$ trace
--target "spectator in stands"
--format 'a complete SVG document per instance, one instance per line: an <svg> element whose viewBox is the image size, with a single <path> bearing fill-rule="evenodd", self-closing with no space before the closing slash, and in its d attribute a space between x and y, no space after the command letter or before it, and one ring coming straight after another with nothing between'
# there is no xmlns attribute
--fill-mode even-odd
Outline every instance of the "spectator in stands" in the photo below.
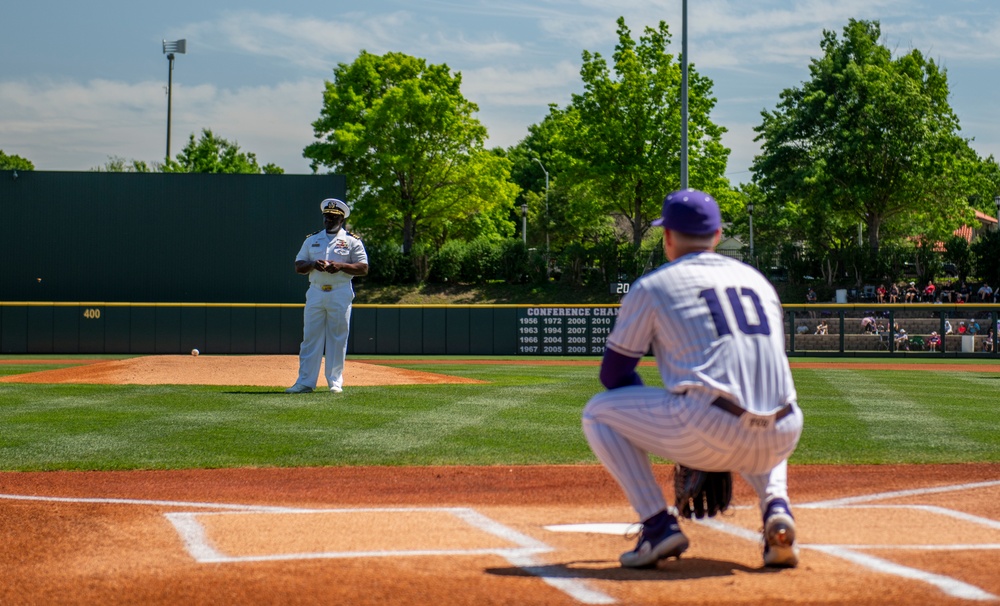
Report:
<svg viewBox="0 0 1000 606"><path fill-rule="evenodd" d="M954 295L954 285L952 281L950 281L942 285L940 295L940 299L942 303L952 303Z"/></svg>
<svg viewBox="0 0 1000 606"><path fill-rule="evenodd" d="M894 337L895 343L895 348L898 350L909 350L909 338L907 334L905 329L900 328Z"/></svg>
<svg viewBox="0 0 1000 606"><path fill-rule="evenodd" d="M797 334L805 334L809 331L807 325L803 324L799 324L796 329Z"/></svg>
<svg viewBox="0 0 1000 606"><path fill-rule="evenodd" d="M980 331L980 326L978 322L972 317L967 324L967 330L966 334L971 335L977 335Z"/></svg>
<svg viewBox="0 0 1000 606"><path fill-rule="evenodd" d="M977 293L980 301L985 303L992 302L993 298L993 290L988 283L984 282L979 289Z"/></svg>
<svg viewBox="0 0 1000 606"><path fill-rule="evenodd" d="M934 352L938 351L941 341L940 335L936 331L932 331L927 339L927 343L929 351Z"/></svg>
<svg viewBox="0 0 1000 606"><path fill-rule="evenodd" d="M944 334L947 335L949 334L953 334L953 328L949 320L945 318L944 325Z"/></svg>
<svg viewBox="0 0 1000 606"><path fill-rule="evenodd" d="M826 320L821 320L817 326L814 334L821 335L827 335L829 329L828 324Z"/></svg>
<svg viewBox="0 0 1000 606"><path fill-rule="evenodd" d="M967 303L971 294L971 289L964 280L962 281L958 293L958 298L957 303Z"/></svg>
<svg viewBox="0 0 1000 606"><path fill-rule="evenodd" d="M810 287L806 294L806 302L810 304L816 304L817 296L813 288Z"/></svg>
<svg viewBox="0 0 1000 606"><path fill-rule="evenodd" d="M888 295L889 299L889 303L898 303L900 295L900 288L896 283L892 283L890 287Z"/></svg>
<svg viewBox="0 0 1000 606"><path fill-rule="evenodd" d="M904 303L912 303L916 302L919 295L919 291L915 286L915 282L910 281L906 290L904 294Z"/></svg>
<svg viewBox="0 0 1000 606"><path fill-rule="evenodd" d="M876 333L881 334L886 332L886 327L884 323L880 321L878 321L876 325Z"/></svg>
<svg viewBox="0 0 1000 606"><path fill-rule="evenodd" d="M983 352L992 352L994 349L994 330L992 327L987 330L986 337L983 342Z"/></svg>
<svg viewBox="0 0 1000 606"><path fill-rule="evenodd" d="M861 322L862 332L866 334L870 334L876 332L876 321L872 316L862 318Z"/></svg>
<svg viewBox="0 0 1000 606"><path fill-rule="evenodd" d="M884 284L880 284L876 289L876 299L878 303L885 303L887 295L887 290Z"/></svg>
<svg viewBox="0 0 1000 606"><path fill-rule="evenodd" d="M935 292L936 288L932 281L928 281L928 282L923 291L922 296L922 302L933 303L935 299Z"/></svg>
<svg viewBox="0 0 1000 606"><path fill-rule="evenodd" d="M957 331L957 333L961 335L965 335L967 333L968 329L965 322L961 321Z"/></svg>

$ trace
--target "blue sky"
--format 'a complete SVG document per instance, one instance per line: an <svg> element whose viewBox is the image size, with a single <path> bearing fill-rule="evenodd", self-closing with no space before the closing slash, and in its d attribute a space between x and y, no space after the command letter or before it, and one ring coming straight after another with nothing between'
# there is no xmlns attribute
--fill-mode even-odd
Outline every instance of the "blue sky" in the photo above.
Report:
<svg viewBox="0 0 1000 606"><path fill-rule="evenodd" d="M176 155L191 134L206 128L294 174L311 172L301 150L313 140L311 123L318 117L324 80L331 79L334 65L353 61L361 49L378 54L397 50L462 72L464 95L480 107L478 117L489 130L489 146L513 146L526 135L528 126L543 120L550 102L563 107L580 88L580 55L584 49L610 57L616 41L615 20L622 15L636 38L645 26L665 20L674 34L673 53L681 50L681 0L541 0L502 2L471 0L262 1L110 0L95 2L36 0L6 3L0 23L0 150L28 158L41 170L88 170L105 164L111 156L155 162L165 157L168 65L161 40L187 39L188 53L176 57L173 77L172 154ZM760 111L776 107L780 92L808 80L809 59L819 56L823 29L841 33L849 18L880 20L885 43L898 54L917 48L948 70L952 105L961 122L963 134L981 155L1000 158L1000 8L994 0L688 0L688 42L691 63L714 82L718 102L712 119L729 130L723 141L731 150L729 176L734 183L750 180L748 168L757 149L752 128L760 123Z"/></svg>

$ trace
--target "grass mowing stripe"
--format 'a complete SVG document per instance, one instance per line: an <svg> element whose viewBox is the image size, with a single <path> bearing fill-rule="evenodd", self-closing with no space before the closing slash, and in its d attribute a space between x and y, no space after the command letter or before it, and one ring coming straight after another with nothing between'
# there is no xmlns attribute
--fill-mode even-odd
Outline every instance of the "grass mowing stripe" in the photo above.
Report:
<svg viewBox="0 0 1000 606"><path fill-rule="evenodd" d="M527 366L515 364L464 364L458 360L446 365L397 365L485 380L489 384L348 387L344 394L319 393L288 397L277 387L42 385L0 383L0 469L161 469L250 466L386 465L466 464L471 465L596 463L579 428L582 407L600 389L597 366ZM976 372L972 363L967 371L917 372L793 369L807 424L793 463L862 463L1000 461L995 402L1000 375ZM647 385L660 385L655 367L638 369ZM922 419L916 427L904 423L912 416Z"/></svg>
<svg viewBox="0 0 1000 606"><path fill-rule="evenodd" d="M389 422L374 428L357 431L347 436L341 443L348 448L361 445L390 454L413 450L447 439L465 428L481 425L504 409L522 405L520 401L508 398L498 398L488 392L442 402L427 410L418 410L398 416Z"/></svg>
<svg viewBox="0 0 1000 606"><path fill-rule="evenodd" d="M818 419L806 412L806 427L803 442L810 433L833 429L841 447L854 446L844 451L850 461L876 463L911 461L916 462L973 460L982 455L996 457L996 446L964 430L964 419L969 412L963 410L957 415L954 407L947 407L939 396L940 387L953 372L913 372L829 370L819 375L825 384L825 391L836 394L835 398L823 400ZM833 423L827 424L823 413L839 416ZM949 390L965 391L952 385Z"/></svg>
<svg viewBox="0 0 1000 606"><path fill-rule="evenodd" d="M946 452L951 449L971 450L975 447L974 443L961 437L955 430L954 424L942 414L942 410L927 398L927 392L920 383L925 381L939 385L939 380L934 380L935 374L940 380L945 373L921 373L916 377L902 377L897 373L886 373L881 377L870 372L859 373L851 372L855 377L853 389L867 391L850 400L858 409L858 416L869 425L869 437L874 440L894 443L894 450L910 450L917 452L942 449ZM840 383L842 392L846 391L844 383Z"/></svg>

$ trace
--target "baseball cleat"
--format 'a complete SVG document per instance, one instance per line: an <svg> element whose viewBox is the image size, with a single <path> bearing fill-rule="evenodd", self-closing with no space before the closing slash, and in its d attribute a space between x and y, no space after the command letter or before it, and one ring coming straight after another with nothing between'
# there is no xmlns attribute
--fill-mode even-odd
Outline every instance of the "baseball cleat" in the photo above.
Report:
<svg viewBox="0 0 1000 606"><path fill-rule="evenodd" d="M310 393L313 392L313 388L304 385L296 384L285 390L285 393L292 394Z"/></svg>
<svg viewBox="0 0 1000 606"><path fill-rule="evenodd" d="M342 387L336 386L331 386L330 388L330 392L333 393L342 393L343 391Z"/></svg>
<svg viewBox="0 0 1000 606"><path fill-rule="evenodd" d="M799 559L799 547L795 544L796 534L794 519L784 499L776 499L768 504L764 525L764 547L763 558L766 566L791 568L797 566Z"/></svg>
<svg viewBox="0 0 1000 606"><path fill-rule="evenodd" d="M676 517L668 515L666 524L658 525L655 529L644 525L635 549L620 555L620 562L623 567L630 568L655 568L659 560L674 557L678 558L689 547L689 541L680 529Z"/></svg>

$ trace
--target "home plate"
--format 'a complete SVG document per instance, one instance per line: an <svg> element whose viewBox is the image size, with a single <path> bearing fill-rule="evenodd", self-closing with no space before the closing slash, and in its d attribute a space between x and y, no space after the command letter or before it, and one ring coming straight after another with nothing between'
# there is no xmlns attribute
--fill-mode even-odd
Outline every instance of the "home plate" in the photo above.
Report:
<svg viewBox="0 0 1000 606"><path fill-rule="evenodd" d="M631 523L584 523L582 524L552 525L543 527L547 530L555 532L571 532L597 534L620 535L626 534L629 529L638 525Z"/></svg>

